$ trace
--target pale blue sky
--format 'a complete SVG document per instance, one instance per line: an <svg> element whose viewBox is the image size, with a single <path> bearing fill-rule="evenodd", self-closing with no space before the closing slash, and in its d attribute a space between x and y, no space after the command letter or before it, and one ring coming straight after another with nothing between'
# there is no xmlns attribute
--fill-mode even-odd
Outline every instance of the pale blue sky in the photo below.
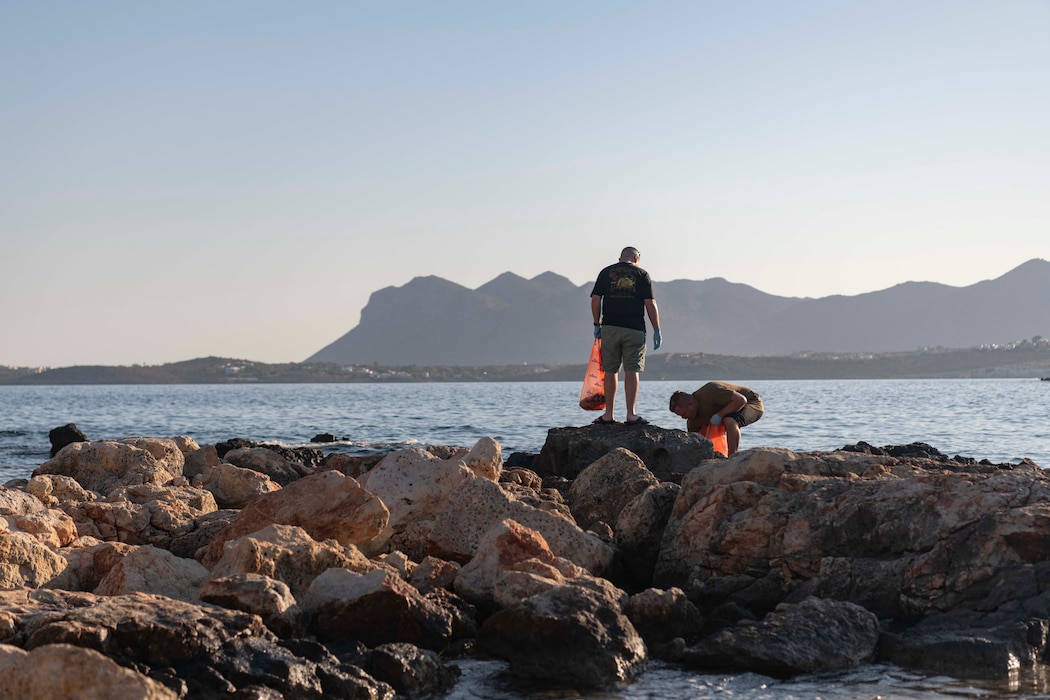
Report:
<svg viewBox="0 0 1050 700"><path fill-rule="evenodd" d="M357 2L0 2L0 365L158 364L210 355L274 362L302 360L356 325L371 292L432 273L473 289L507 270L529 278L550 270L583 285L625 245L637 245L654 280L724 278L783 296L854 295L917 279L961 286L999 276L1030 258L1050 256L1050 0L701 1ZM580 299L581 335L590 335L589 301Z"/></svg>

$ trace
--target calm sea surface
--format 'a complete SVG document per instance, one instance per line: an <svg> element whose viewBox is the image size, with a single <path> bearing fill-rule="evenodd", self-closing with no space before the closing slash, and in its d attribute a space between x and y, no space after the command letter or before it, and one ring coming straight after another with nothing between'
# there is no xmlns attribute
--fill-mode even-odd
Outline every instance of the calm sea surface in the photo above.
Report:
<svg viewBox="0 0 1050 700"><path fill-rule="evenodd" d="M49 456L49 429L73 422L93 441L131 436L169 437L186 434L204 445L236 437L293 445L311 445L327 452L365 453L412 445L440 444L470 446L485 435L499 440L505 452L539 452L550 428L584 425L598 414L578 409L579 382L519 383L126 385L17 387L0 385L0 482L27 476ZM1050 467L1050 383L1032 379L939 380L767 381L746 382L763 396L767 411L760 421L743 429L742 448L765 446L804 450L829 450L863 441L878 446L924 442L947 454L1014 463L1028 457L1043 467ZM804 677L785 682L748 674L719 676L689 673L656 664L630 686L584 694L531 692L503 679L501 663L463 662L464 677L450 698L586 697L591 700L728 697L785 700L792 698L897 698L1037 696L1048 686L1040 679L1024 679L987 688L942 677L923 677L896 668L874 665L847 673ZM684 428L684 422L666 409L669 396L675 389L693 391L707 379L690 382L645 381L643 374L638 410L653 424L668 428ZM329 433L346 440L320 445L309 442L318 433ZM616 417L623 417L621 394Z"/></svg>

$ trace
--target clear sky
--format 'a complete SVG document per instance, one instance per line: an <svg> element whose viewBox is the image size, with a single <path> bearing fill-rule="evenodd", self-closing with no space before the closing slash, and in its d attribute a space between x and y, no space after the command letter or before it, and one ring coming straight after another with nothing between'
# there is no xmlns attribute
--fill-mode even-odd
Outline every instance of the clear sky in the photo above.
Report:
<svg viewBox="0 0 1050 700"><path fill-rule="evenodd" d="M269 362L301 361L356 325L371 292L433 274L474 289L507 270L528 278L549 270L582 285L632 244L655 281L720 277L783 296L855 295L915 280L962 286L999 276L1027 260L1050 256L1050 0L703 0L353 1L180 0L176 2L0 0L0 365L156 364L213 355ZM580 297L581 333L590 333L589 301Z"/></svg>

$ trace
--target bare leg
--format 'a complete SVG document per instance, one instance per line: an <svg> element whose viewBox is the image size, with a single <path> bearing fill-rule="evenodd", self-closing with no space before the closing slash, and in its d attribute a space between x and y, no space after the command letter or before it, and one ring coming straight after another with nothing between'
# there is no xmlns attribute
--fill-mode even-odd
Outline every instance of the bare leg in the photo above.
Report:
<svg viewBox="0 0 1050 700"><path fill-rule="evenodd" d="M728 452L730 457L738 451L741 433L739 426L734 419L728 417L723 419L723 424L726 429L726 433Z"/></svg>
<svg viewBox="0 0 1050 700"><path fill-rule="evenodd" d="M614 420L614 406L618 383L617 376L618 372L606 372L604 380L604 389L605 393L606 407L603 420L610 422Z"/></svg>
<svg viewBox="0 0 1050 700"><path fill-rule="evenodd" d="M625 385L626 421L632 420L636 415L636 404L639 388L639 371L624 371L625 378L624 385Z"/></svg>

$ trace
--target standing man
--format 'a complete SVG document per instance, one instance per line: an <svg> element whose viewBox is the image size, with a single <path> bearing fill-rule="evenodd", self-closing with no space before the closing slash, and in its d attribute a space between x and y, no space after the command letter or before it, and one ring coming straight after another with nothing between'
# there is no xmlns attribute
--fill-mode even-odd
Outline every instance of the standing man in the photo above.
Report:
<svg viewBox="0 0 1050 700"><path fill-rule="evenodd" d="M618 262L601 270L592 291L591 306L594 328L594 337L602 339L602 364L605 375L604 385L606 404L605 412L593 422L600 424L614 424L614 405L619 368L623 365L626 409L625 423L635 425L649 422L635 412L639 385L639 374L644 370L646 333L645 317L646 313L654 331L654 351L662 344L658 307L653 297L652 284L649 274L637 265L641 255L636 248L626 247L622 251Z"/></svg>
<svg viewBox="0 0 1050 700"><path fill-rule="evenodd" d="M706 384L692 394L677 390L671 395L669 407L670 411L687 420L687 432L699 432L708 424L714 425L725 424L729 457L738 451L740 439L740 428L753 423L760 419L764 410L761 398L754 390L744 386L724 382L714 381Z"/></svg>

